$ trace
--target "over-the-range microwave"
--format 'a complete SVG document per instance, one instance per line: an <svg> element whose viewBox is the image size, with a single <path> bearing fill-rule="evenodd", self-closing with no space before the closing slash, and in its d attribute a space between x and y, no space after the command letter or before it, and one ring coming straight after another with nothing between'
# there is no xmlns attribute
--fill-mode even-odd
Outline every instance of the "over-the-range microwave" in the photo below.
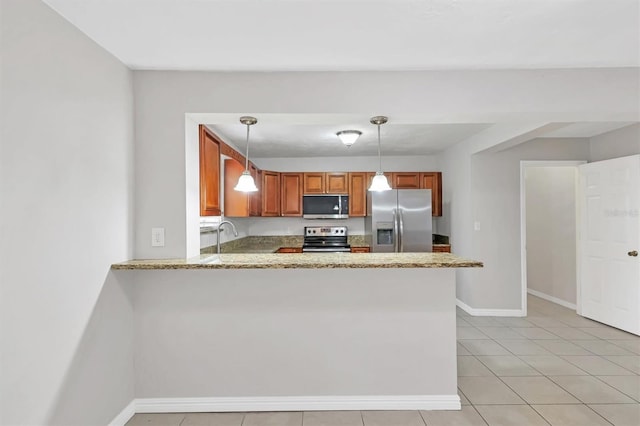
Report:
<svg viewBox="0 0 640 426"><path fill-rule="evenodd" d="M349 216L349 195L321 194L323 195L303 195L303 218L310 219L347 219Z"/></svg>

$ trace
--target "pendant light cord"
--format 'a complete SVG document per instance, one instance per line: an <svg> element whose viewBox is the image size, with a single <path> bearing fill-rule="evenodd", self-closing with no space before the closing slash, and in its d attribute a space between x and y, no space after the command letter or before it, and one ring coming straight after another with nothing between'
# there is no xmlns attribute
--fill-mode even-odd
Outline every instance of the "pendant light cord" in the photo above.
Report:
<svg viewBox="0 0 640 426"><path fill-rule="evenodd" d="M250 126L251 125L247 124L247 135L246 142L247 146L246 146L245 171L249 170L248 169L249 153L249 138Z"/></svg>
<svg viewBox="0 0 640 426"><path fill-rule="evenodd" d="M378 147L379 165L379 172L382 172L381 163L381 149L380 144L381 146L380 137L380 124L377 125L378 135Z"/></svg>

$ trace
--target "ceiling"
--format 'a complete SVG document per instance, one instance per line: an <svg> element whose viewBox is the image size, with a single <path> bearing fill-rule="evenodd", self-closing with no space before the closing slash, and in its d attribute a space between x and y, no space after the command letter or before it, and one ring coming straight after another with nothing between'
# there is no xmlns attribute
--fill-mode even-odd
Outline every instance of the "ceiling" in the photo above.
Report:
<svg viewBox="0 0 640 426"><path fill-rule="evenodd" d="M369 123L353 123L317 125L299 125L263 124L259 123L251 127L250 140L250 158L297 157L365 156L377 156L377 127ZM384 155L431 155L472 135L488 127L488 124L460 124L386 124L381 126L381 149ZM208 125L211 130L225 140L229 141L244 151L246 147L246 126L239 124L230 124ZM347 148L335 134L342 130L360 130L362 134L353 146Z"/></svg>
<svg viewBox="0 0 640 426"><path fill-rule="evenodd" d="M609 67L640 67L640 1L636 0L49 0L43 0L70 22L132 69L149 70L269 71L426 70L527 69ZM260 117L260 122L251 129L251 157L369 156L377 154L376 128L363 117L309 115L301 122L283 114L279 117ZM430 155L470 137L497 123L431 123L394 116L382 129L382 155ZM223 120L199 120L244 152L246 129L234 114ZM545 137L591 137L630 123L569 123ZM360 130L364 133L350 149L341 144L335 134L346 129Z"/></svg>
<svg viewBox="0 0 640 426"><path fill-rule="evenodd" d="M356 122L352 119L340 120L337 116L333 121L343 124L315 124L263 123L259 122L250 128L250 158L326 157L373 156L377 155L377 127L362 120ZM404 123L398 124L388 123L381 126L381 152L385 156L432 155L493 125L486 123L426 124L414 124ZM573 137L588 138L633 124L625 122L591 122L589 123L572 123L544 135L544 137L565 138ZM222 124L208 124L207 127L224 140L234 145L244 153L246 149L246 126L238 122L237 124L226 122ZM341 130L358 130L363 133L352 147L344 146L335 134Z"/></svg>
<svg viewBox="0 0 640 426"><path fill-rule="evenodd" d="M293 70L403 70L426 69L512 69L640 66L639 0L152 0L43 0L103 47L133 69L198 70L241 70L264 71Z"/></svg>

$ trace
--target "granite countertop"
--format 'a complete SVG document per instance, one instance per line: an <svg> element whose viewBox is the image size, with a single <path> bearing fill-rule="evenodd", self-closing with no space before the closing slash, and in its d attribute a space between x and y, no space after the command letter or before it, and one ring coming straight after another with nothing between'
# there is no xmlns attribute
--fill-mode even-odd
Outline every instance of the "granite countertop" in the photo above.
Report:
<svg viewBox="0 0 640 426"><path fill-rule="evenodd" d="M287 235L285 236L249 236L222 243L221 246L221 253L236 254L260 254L275 253L280 247L302 247L304 238L300 235ZM350 235L347 242L353 247L358 247L367 246L364 235ZM203 248L200 254L216 254L216 246ZM447 244L435 244L434 242L433 247L444 246L450 246Z"/></svg>
<svg viewBox="0 0 640 426"><path fill-rule="evenodd" d="M112 270L154 270L177 269L287 269L294 268L299 269L316 268L440 268L483 267L482 262L463 258L447 253L318 253L270 254L224 254L218 255L205 254L191 259L137 260L132 260L112 265Z"/></svg>

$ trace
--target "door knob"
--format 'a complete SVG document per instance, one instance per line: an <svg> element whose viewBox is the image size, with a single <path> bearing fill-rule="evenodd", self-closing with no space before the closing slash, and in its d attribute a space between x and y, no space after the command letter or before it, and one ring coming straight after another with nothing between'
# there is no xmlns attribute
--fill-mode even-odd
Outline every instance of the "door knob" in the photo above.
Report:
<svg viewBox="0 0 640 426"><path fill-rule="evenodd" d="M628 252L628 256L637 257L638 255L638 251L634 250L635 251L630 251Z"/></svg>

